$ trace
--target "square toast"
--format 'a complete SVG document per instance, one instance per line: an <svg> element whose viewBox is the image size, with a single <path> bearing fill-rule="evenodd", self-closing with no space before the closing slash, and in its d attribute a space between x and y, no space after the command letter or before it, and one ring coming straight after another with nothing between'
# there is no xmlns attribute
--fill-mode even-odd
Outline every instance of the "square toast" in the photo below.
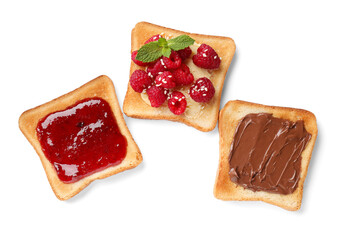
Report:
<svg viewBox="0 0 346 240"><path fill-rule="evenodd" d="M132 31L131 38L131 52L139 49L144 43L148 39L152 36L158 34L166 38L173 38L183 34L188 35L195 40L196 45L204 43L212 47L217 53L221 59L221 63L219 68L211 72L210 80L211 80L215 88L215 94L211 101L205 104L199 104L193 101L188 94L184 94L187 99L187 110L181 115L175 115L167 108L167 103L157 108L152 107L143 100L140 93L134 92L129 83L123 106L123 110L126 116L143 119L161 119L180 122L193 127L201 131L210 131L214 129L217 123L221 96L225 77L235 52L235 44L232 38L226 37L205 35L189 33L160 26L145 22L138 22ZM135 70L140 69L145 70L145 67L138 66L131 60L130 72L130 76ZM192 55L196 54L196 49L192 49ZM196 75L194 80L197 80Z"/></svg>
<svg viewBox="0 0 346 240"><path fill-rule="evenodd" d="M317 126L316 119L313 113L305 110L291 108L271 106L262 105L238 100L233 101L229 101L220 112L219 123L219 132L220 136L219 149L220 153L219 162L214 189L214 195L217 199L229 201L229 200L248 201L261 201L276 205L287 210L294 211L298 210L301 205L303 193L303 187L313 149L317 136ZM236 129L240 120L250 113L270 113L274 117L289 120L295 122L299 120L303 120L306 131L311 134L311 139L307 144L301 155L301 161L300 176L298 185L294 192L290 194L286 194L271 193L264 191L254 191L247 189L232 182L229 174L230 168L229 160L230 150Z"/></svg>
<svg viewBox="0 0 346 240"><path fill-rule="evenodd" d="M92 182L97 179L101 179L135 167L141 163L142 157L140 150L133 139L128 129L118 102L113 83L107 76L99 76L75 90L44 104L24 112L19 119L19 127L22 132L35 149L40 158L48 179L53 191L58 199L62 200L66 200L74 196L86 187ZM73 183L65 183L60 180L54 167L46 157L41 147L36 131L39 120L51 113L64 110L82 99L97 97L106 100L109 104L119 127L121 134L127 139L127 151L126 156L120 164L102 170L85 177Z"/></svg>

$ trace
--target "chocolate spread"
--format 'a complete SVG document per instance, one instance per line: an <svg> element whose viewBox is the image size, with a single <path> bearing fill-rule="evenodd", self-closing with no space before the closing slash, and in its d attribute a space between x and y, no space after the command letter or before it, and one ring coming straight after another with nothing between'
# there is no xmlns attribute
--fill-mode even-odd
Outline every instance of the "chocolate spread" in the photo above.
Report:
<svg viewBox="0 0 346 240"><path fill-rule="evenodd" d="M254 191L264 191L282 194L290 194L297 188L300 176L301 160L301 154L305 148L311 137L304 127L304 121L293 122L288 120L273 117L270 113L259 113L257 114L248 114L238 124L231 147L229 159L231 181Z"/></svg>

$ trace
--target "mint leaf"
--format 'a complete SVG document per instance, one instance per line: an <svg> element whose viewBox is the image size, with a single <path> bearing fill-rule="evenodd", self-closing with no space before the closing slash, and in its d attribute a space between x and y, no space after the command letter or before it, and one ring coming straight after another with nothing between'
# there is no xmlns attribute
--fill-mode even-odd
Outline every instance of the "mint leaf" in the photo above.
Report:
<svg viewBox="0 0 346 240"><path fill-rule="evenodd" d="M185 48L193 44L195 40L190 37L187 35L181 35L175 38L171 39L170 38L167 42L169 47L173 50L177 51Z"/></svg>
<svg viewBox="0 0 346 240"><path fill-rule="evenodd" d="M168 44L166 39L164 38L159 38L158 40L158 44L159 46L164 48L169 46L168 45Z"/></svg>
<svg viewBox="0 0 346 240"><path fill-rule="evenodd" d="M136 59L137 60L144 62L151 62L156 60L162 56L169 57L170 57L171 52L172 50L177 51L185 48L193 44L195 40L190 37L187 35L181 35L177 37L172 39L167 40L164 38L160 38L156 41L152 42L150 42L144 45L139 49L137 54Z"/></svg>
<svg viewBox="0 0 346 240"><path fill-rule="evenodd" d="M171 53L171 49L168 47L164 47L162 50L162 55L168 58L170 57Z"/></svg>
<svg viewBox="0 0 346 240"><path fill-rule="evenodd" d="M151 42L144 45L139 49L137 54L136 59L137 60L144 62L151 62L161 57L162 55L162 47L160 46L159 45L158 41L153 41L155 42Z"/></svg>

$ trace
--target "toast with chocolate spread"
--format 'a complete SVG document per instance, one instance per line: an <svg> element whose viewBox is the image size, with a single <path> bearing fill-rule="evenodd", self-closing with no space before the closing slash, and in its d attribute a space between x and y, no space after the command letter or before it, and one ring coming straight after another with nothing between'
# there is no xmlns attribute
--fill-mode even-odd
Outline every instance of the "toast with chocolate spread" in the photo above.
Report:
<svg viewBox="0 0 346 240"><path fill-rule="evenodd" d="M149 90L145 91L145 89L142 93L134 91L129 82L123 106L123 110L126 116L143 119L161 119L180 122L193 127L201 131L210 131L214 129L217 123L220 104L220 100L225 77L235 52L235 45L233 39L226 37L205 35L189 33L160 26L145 22L138 22L132 31L131 40L131 52L137 51L142 46L156 35L168 40L183 35L187 35L196 41L190 47L192 52L188 59L184 60L184 64L188 66L187 71L193 74L195 84L201 77L207 77L212 83L215 89L215 93L209 102L197 102L192 99L190 95L190 86L181 86L169 89L165 93L176 91L182 92L184 95L182 100L187 102L185 112L179 112L179 115L173 113L168 106L169 105L170 97L160 106L154 108L148 98ZM196 55L201 44L205 44L213 48L221 60L218 68L212 70L198 67L194 64L192 57ZM130 72L130 77L137 70L147 71L150 76L153 77L148 70L151 66L147 67L138 65L133 61L131 61ZM206 56L207 50L200 55ZM207 87L202 87L202 90L207 90ZM164 66L167 71L169 67ZM156 79L152 78L152 82Z"/></svg>
<svg viewBox="0 0 346 240"><path fill-rule="evenodd" d="M261 201L276 205L285 209L293 211L300 209L303 193L303 187L317 134L317 124L314 114L305 110L290 108L268 106L236 100L228 102L220 112L219 123L220 140L219 144L220 152L218 169L214 189L215 197L222 200L241 200Z"/></svg>
<svg viewBox="0 0 346 240"><path fill-rule="evenodd" d="M126 125L121 109L118 102L113 83L107 76L100 76L77 89L42 105L26 111L19 117L19 127L25 136L35 149L40 158L50 184L57 198L61 200L66 200L77 194L95 180L104 178L135 167L143 161L141 153Z"/></svg>

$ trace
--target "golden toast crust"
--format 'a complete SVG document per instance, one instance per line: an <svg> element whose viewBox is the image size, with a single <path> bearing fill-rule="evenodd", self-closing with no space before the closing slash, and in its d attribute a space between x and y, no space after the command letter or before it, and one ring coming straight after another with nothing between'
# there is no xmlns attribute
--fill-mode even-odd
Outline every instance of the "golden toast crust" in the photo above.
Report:
<svg viewBox="0 0 346 240"><path fill-rule="evenodd" d="M57 198L61 200L66 200L74 196L86 187L93 181L97 179L101 179L135 167L142 162L142 156L140 151L127 127L116 96L114 86L111 80L106 76L100 76L87 83L75 90L44 104L24 112L19 119L19 127L25 136L35 149L40 158L50 184ZM99 172L95 173L76 182L67 184L61 181L58 177L55 169L45 156L41 148L36 132L37 125L40 119L53 112L63 110L80 100L93 97L99 97L107 101L111 107L118 125L121 132L126 138L128 143L126 156L122 163L116 166L108 168Z"/></svg>
<svg viewBox="0 0 346 240"><path fill-rule="evenodd" d="M219 69L213 71L212 79L215 89L215 96L207 105L207 107L202 111L206 111L203 117L192 119L187 118L184 114L179 116L175 115L169 111L168 107L154 108L145 103L142 99L140 94L134 91L129 83L123 106L123 110L126 116L143 119L163 119L172 121L181 122L189 126L191 126L201 131L210 131L214 129L218 119L218 115L222 90L226 74L235 52L235 45L233 39L226 37L195 34L189 33L160 26L145 22L138 22L132 31L131 40L131 52L139 49L144 43L148 39L152 36L158 34L163 34L166 36L175 37L184 34L186 34L195 39L196 43L204 43L209 45L215 49L221 59L221 64ZM135 70L140 69L145 70L145 67L140 67L131 61L130 72L130 76Z"/></svg>
<svg viewBox="0 0 346 240"><path fill-rule="evenodd" d="M303 192L303 187L312 153L313 148L317 137L317 124L314 114L306 110L282 107L269 106L236 100L234 101L229 101L220 112L219 123L219 130L220 136L219 149L220 153L219 160L219 164L214 187L214 196L219 199L224 200L244 200L261 201L276 205L285 209L293 211L300 209ZM246 115L250 113L261 113L259 112L271 113L275 117L294 121L303 120L305 129L311 134L311 139L302 153L301 168L300 178L297 189L292 194L284 195L260 191L256 192L237 185L230 180L228 157L229 159L230 148L238 122Z"/></svg>

